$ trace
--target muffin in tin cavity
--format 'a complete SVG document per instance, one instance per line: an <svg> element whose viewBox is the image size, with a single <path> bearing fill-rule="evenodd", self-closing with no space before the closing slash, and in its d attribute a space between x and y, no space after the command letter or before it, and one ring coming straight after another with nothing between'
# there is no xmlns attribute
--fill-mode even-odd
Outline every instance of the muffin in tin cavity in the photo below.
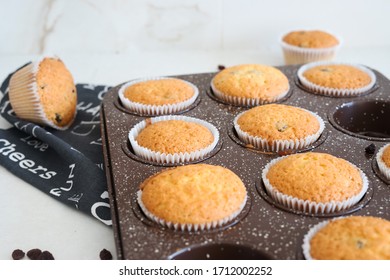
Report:
<svg viewBox="0 0 390 280"><path fill-rule="evenodd" d="M280 44L282 48L286 65L287 64L302 64L317 61L329 60L333 59L341 44L341 40L337 36L325 31L319 30L296 30L283 35L280 40Z"/></svg>
<svg viewBox="0 0 390 280"><path fill-rule="evenodd" d="M200 119L184 116L162 116L144 120L133 127L128 134L128 138L133 149L136 155L151 162L176 164L198 160L203 158L213 151L219 140L219 130L213 125Z"/></svg>
<svg viewBox="0 0 390 280"><path fill-rule="evenodd" d="M218 99L226 103L238 106L255 106L263 104L272 103L282 99L289 93L290 87L288 79L280 70L275 67L257 64L244 64L226 68L215 75L211 82L211 87L213 95Z"/></svg>
<svg viewBox="0 0 390 280"><path fill-rule="evenodd" d="M170 114L176 113L184 110L191 106L199 96L199 90L195 85L187 81L181 79L165 77L152 77L148 78L144 78L131 81L125 84L119 89L118 94L120 100L123 106L130 111L137 114L145 114L154 116Z"/></svg>
<svg viewBox="0 0 390 280"><path fill-rule="evenodd" d="M234 127L240 140L257 149L269 152L278 152L288 150L296 150L304 148L315 142L321 135L325 127L324 121L316 114L305 109L293 106L280 104L269 104L256 107L243 112L236 116L234 120Z"/></svg>
<svg viewBox="0 0 390 280"><path fill-rule="evenodd" d="M390 221L381 218L369 216L350 216L348 217L338 218L322 222L312 227L305 236L302 247L305 259L310 260L390 260Z"/></svg>
<svg viewBox="0 0 390 280"><path fill-rule="evenodd" d="M376 81L376 77L373 71L362 65L345 63L327 62L315 62L307 64L300 67L297 73L300 84L309 91L314 93L328 96L339 97L358 96L369 92L375 85Z"/></svg>
<svg viewBox="0 0 390 280"><path fill-rule="evenodd" d="M343 159L324 153L310 152L308 153L295 154L277 158L268 163L263 170L262 175L262 179L267 193L277 202L291 209L313 214L321 213L326 214L344 210L358 203L367 191L368 187L368 180L365 174L361 170L351 163Z"/></svg>
<svg viewBox="0 0 390 280"><path fill-rule="evenodd" d="M238 176L230 170L221 166L205 164L191 164L164 170L148 178L140 185L140 189L138 193L138 202L142 210L147 217L158 224L175 230L186 231L195 231L208 230L220 227L237 217L245 206L247 199L247 192L244 184Z"/></svg>
<svg viewBox="0 0 390 280"><path fill-rule="evenodd" d="M380 173L390 182L390 143L381 147L376 155L376 160L378 167Z"/></svg>

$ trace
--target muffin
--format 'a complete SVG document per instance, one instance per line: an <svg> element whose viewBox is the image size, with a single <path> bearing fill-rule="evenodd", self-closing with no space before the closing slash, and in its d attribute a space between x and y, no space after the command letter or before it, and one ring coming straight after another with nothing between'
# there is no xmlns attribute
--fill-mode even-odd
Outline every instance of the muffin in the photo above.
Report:
<svg viewBox="0 0 390 280"><path fill-rule="evenodd" d="M379 170L384 176L387 180L390 180L390 144L386 144L385 146L381 147L376 156L376 160L378 165Z"/></svg>
<svg viewBox="0 0 390 280"><path fill-rule="evenodd" d="M35 62L30 63L13 74L10 80L9 87L9 97L11 105L14 111L19 118L45 126L49 126L53 128L63 130L69 127L75 118L77 102L77 91L71 74L64 64L60 59L54 58L46 57Z"/></svg>
<svg viewBox="0 0 390 280"><path fill-rule="evenodd" d="M376 77L374 73L369 69L363 66L343 63L323 62L317 62L313 63L310 63L303 66L298 70L298 78L303 87L315 93L324 95L340 97L353 96L357 96L367 92L369 90L375 85Z"/></svg>
<svg viewBox="0 0 390 280"><path fill-rule="evenodd" d="M305 258L308 260L314 259L319 260L390 260L390 221L378 217L362 216L349 216L351 217L333 219L333 220L320 223L313 227L304 237L303 250Z"/></svg>
<svg viewBox="0 0 390 280"><path fill-rule="evenodd" d="M177 78L155 77L153 78L148 78L135 80L125 84L120 88L118 94L122 104L126 108L135 113L153 115L157 115L170 114L184 110L193 104L197 98L199 94L198 88L191 83Z"/></svg>
<svg viewBox="0 0 390 280"><path fill-rule="evenodd" d="M286 65L287 64L302 64L316 61L331 60L335 55L340 45L340 40L335 36L327 32L316 30L300 30L298 31L293 31L286 34L281 38L280 42L283 52Z"/></svg>
<svg viewBox="0 0 390 280"><path fill-rule="evenodd" d="M286 96L290 88L288 80L286 76L281 71L276 68L269 66L253 64L245 64L226 68L215 75L211 82L211 87L214 95L219 99L227 103L240 106L253 106L275 102Z"/></svg>
<svg viewBox="0 0 390 280"><path fill-rule="evenodd" d="M239 138L245 143L262 150L276 152L293 149L302 149L315 142L320 136L324 129L324 122L318 115L302 108L287 105L277 104L269 104L256 107L239 114L234 120L234 126Z"/></svg>
<svg viewBox="0 0 390 280"><path fill-rule="evenodd" d="M173 164L187 162L202 159L214 149L219 140L219 133L216 127L206 121L186 116L162 116L145 120L139 123L132 128L129 133L129 141L136 155L147 160L158 163L169 163Z"/></svg>
<svg viewBox="0 0 390 280"><path fill-rule="evenodd" d="M246 189L240 178L233 172L226 168L219 166L204 164L198 164L194 165L187 165L165 170L150 177L141 184L138 193L138 201L141 208L147 217L159 224L170 228L190 231L207 230L222 226L235 218L241 212L245 205L247 197Z"/></svg>
<svg viewBox="0 0 390 280"><path fill-rule="evenodd" d="M295 154L274 159L263 168L262 177L267 192L274 200L283 205L292 209L314 214L321 213L331 213L345 209L357 203L363 196L366 192L368 187L368 180L364 173L354 165L343 159L324 153L308 152L310 153Z"/></svg>

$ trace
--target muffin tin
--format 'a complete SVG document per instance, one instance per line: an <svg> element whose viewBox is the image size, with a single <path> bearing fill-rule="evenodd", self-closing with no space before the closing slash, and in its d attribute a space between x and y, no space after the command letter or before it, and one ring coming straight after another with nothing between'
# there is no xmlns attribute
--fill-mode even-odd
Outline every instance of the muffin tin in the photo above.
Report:
<svg viewBox="0 0 390 280"><path fill-rule="evenodd" d="M374 89L361 97L336 98L317 95L309 92L300 86L296 76L299 65L278 67L289 79L291 91L281 103L301 107L315 112L325 120L325 130L319 140L306 149L299 151L287 151L279 154L262 152L247 146L238 139L233 127L233 119L239 113L249 108L226 105L214 97L210 89L210 81L216 73L208 73L174 76L193 83L198 87L200 93L197 101L184 112L177 113L205 120L216 126L220 133L220 140L213 152L201 161L205 163L224 166L236 173L245 183L250 198L241 214L224 227L208 231L196 232L181 232L161 227L146 218L136 201L138 187L147 177L173 165L152 163L139 158L134 154L127 138L129 130L136 124L149 116L133 114L123 107L118 99L118 91L121 85L113 88L105 95L101 109L101 123L105 169L109 191L114 233L117 249L118 259L303 259L301 246L304 236L311 227L319 222L336 216L355 215L368 215L390 219L390 183L376 173L375 155L366 152L366 147L373 143L376 147L376 151L390 139L390 81L374 69L377 79ZM304 152L310 150L329 153L345 159L360 167L367 176L369 181L368 191L358 204L344 211L331 214L318 214L312 215L288 209L272 200L265 191L261 179L261 171L269 161L278 156L295 152Z"/></svg>

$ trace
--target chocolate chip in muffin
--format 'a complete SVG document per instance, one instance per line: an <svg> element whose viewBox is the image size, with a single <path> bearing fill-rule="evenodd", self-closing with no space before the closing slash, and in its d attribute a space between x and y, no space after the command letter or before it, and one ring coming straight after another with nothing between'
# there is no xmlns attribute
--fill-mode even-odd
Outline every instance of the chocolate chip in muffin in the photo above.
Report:
<svg viewBox="0 0 390 280"><path fill-rule="evenodd" d="M57 123L61 123L62 119L61 115L57 113L55 113L55 120Z"/></svg>
<svg viewBox="0 0 390 280"><path fill-rule="evenodd" d="M15 249L12 253L12 256L13 260L19 260L21 259L25 256L25 252L19 249Z"/></svg>
<svg viewBox="0 0 390 280"><path fill-rule="evenodd" d="M222 71L223 70L226 68L224 65L218 65L218 70Z"/></svg>

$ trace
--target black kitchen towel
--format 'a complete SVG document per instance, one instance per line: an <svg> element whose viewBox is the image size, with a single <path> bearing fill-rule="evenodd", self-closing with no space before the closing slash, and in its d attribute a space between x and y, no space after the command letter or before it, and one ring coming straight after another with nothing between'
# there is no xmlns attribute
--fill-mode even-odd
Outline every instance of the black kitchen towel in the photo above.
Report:
<svg viewBox="0 0 390 280"><path fill-rule="evenodd" d="M105 174L103 169L102 141L100 131L100 106L104 94L109 88L108 86L81 84L76 85L78 97L77 116L71 127L63 131L56 130L48 127L42 127L33 123L19 119L14 113L9 101L8 90L9 81L11 73L2 84L0 88L4 95L0 103L0 114L15 127L6 130L0 129L0 164L14 174L57 200L76 208L96 218L107 225L112 225ZM4 188L13 186L0 186Z"/></svg>

